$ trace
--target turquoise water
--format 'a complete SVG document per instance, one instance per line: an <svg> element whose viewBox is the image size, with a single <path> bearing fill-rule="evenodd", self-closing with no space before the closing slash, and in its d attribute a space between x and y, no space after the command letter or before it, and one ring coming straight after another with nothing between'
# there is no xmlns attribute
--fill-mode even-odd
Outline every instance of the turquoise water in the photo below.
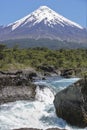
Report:
<svg viewBox="0 0 87 130"><path fill-rule="evenodd" d="M53 89L56 93L67 87L72 84L79 80L79 78L73 78L67 79L59 77L50 77L52 78L48 77L47 80L40 80L34 83L38 84L42 84L47 86Z"/></svg>

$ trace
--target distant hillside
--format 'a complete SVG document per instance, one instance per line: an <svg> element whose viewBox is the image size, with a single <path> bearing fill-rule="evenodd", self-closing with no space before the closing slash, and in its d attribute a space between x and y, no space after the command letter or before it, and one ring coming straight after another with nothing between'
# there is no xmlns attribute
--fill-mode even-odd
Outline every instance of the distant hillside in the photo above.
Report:
<svg viewBox="0 0 87 130"><path fill-rule="evenodd" d="M6 45L7 45L7 47L11 48L16 45L18 45L20 49L21 48L28 48L41 47L45 47L51 49L56 49L67 48L71 49L82 48L87 48L87 43L77 43L73 42L61 41L56 40L44 39L34 40L36 39L18 39L14 40L10 40L1 42L3 41L0 42L2 45L2 43Z"/></svg>

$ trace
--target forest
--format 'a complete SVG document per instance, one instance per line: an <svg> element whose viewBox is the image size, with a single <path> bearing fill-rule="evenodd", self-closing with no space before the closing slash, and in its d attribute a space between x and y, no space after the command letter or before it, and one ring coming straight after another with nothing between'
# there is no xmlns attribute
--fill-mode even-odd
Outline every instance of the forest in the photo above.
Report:
<svg viewBox="0 0 87 130"><path fill-rule="evenodd" d="M87 49L67 49L53 50L46 48L38 47L34 48L20 49L16 44L13 48L9 48L5 46L7 45L0 44L0 70L18 69L26 68L31 67L32 67L36 69L39 67L37 66L44 65L49 65L53 66L57 69L62 68L87 68Z"/></svg>

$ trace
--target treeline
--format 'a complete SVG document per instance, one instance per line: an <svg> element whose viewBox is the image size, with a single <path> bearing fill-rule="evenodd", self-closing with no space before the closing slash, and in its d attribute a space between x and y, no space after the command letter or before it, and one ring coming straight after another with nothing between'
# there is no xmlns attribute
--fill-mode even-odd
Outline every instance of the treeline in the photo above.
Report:
<svg viewBox="0 0 87 130"><path fill-rule="evenodd" d="M64 49L56 50L52 50L45 48L39 48L41 47L34 48L30 49L32 48L24 49L19 49L18 46L14 46L14 47L9 49L9 47L8 49L5 45L1 45L0 43L0 70L17 69L23 68L30 67L38 68L38 66L43 65L51 65L57 68L87 68L87 49L74 49L76 50L70 49Z"/></svg>

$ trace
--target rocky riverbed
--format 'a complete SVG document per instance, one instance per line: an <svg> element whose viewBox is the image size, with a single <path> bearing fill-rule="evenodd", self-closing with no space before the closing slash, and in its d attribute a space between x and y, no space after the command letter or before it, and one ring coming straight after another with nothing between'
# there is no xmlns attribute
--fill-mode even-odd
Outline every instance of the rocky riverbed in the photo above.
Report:
<svg viewBox="0 0 87 130"><path fill-rule="evenodd" d="M56 71L52 68L47 67L49 68L42 68L47 70L44 70L44 72L37 72L34 70L29 70L11 71L5 72L7 71L0 71L0 104L22 100L31 100L29 101L35 100L36 91L36 87L38 87L32 82L38 79L46 80L46 76L59 76L68 77L66 78L72 77L72 73L74 73L74 70L66 70ZM68 122L70 124L74 126L77 126L82 128L87 127L87 80L86 78L80 80L74 84L65 89L60 92L57 93L54 100L54 104L56 111L57 116L62 118ZM54 130L60 130L57 128L51 128ZM29 130L27 129L29 128L24 129L22 130ZM32 128L31 130L33 130ZM49 128L48 130L50 130Z"/></svg>
<svg viewBox="0 0 87 130"><path fill-rule="evenodd" d="M43 71L45 72L37 72L33 69L32 68L28 69L21 70L7 71L0 71L0 104L6 103L8 102L12 102L20 100L34 100L35 96L36 85L32 82L38 79L40 79L45 80L47 75L51 76L55 76L59 75L55 72L54 73L54 69L52 67L48 67L48 68L49 69L45 68L46 70Z"/></svg>

